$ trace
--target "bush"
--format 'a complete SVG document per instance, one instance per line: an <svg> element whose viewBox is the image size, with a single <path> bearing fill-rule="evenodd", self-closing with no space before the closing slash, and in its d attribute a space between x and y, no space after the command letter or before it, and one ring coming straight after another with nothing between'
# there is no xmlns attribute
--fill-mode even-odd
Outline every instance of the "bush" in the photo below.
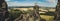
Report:
<svg viewBox="0 0 60 21"><path fill-rule="evenodd" d="M22 11L15 9L17 10L11 10L9 13L10 17L9 15L10 19L14 19L19 17L21 15ZM13 11L13 12L12 13L12 11Z"/></svg>
<svg viewBox="0 0 60 21"><path fill-rule="evenodd" d="M44 13L40 13L40 15L47 15Z"/></svg>
<svg viewBox="0 0 60 21"><path fill-rule="evenodd" d="M47 15L54 16L54 12L46 12L45 14Z"/></svg>

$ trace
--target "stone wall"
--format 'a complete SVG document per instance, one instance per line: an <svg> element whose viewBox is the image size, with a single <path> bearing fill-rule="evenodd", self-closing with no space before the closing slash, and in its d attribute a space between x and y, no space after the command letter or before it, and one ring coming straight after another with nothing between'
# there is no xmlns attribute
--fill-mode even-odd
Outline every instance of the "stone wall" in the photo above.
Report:
<svg viewBox="0 0 60 21"><path fill-rule="evenodd" d="M7 2L6 4L5 0L0 0L0 18L1 20L0 21L5 21L5 17L6 19L9 15L8 16L8 11Z"/></svg>

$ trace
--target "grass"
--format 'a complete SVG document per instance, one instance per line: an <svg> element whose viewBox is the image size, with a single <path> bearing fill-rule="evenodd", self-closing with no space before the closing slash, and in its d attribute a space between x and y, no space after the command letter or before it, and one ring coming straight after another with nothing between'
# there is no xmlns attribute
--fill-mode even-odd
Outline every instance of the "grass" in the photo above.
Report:
<svg viewBox="0 0 60 21"><path fill-rule="evenodd" d="M45 19L47 21L53 21L54 16L42 15L40 15L42 19Z"/></svg>

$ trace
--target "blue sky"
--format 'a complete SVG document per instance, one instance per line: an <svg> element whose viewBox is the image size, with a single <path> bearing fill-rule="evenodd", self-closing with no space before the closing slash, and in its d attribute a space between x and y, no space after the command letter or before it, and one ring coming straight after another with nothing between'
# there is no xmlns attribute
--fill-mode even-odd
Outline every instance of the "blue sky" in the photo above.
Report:
<svg viewBox="0 0 60 21"><path fill-rule="evenodd" d="M38 5L41 6L51 7L55 7L57 4L57 0L4 0L7 2L8 6L34 6L34 4L36 1Z"/></svg>

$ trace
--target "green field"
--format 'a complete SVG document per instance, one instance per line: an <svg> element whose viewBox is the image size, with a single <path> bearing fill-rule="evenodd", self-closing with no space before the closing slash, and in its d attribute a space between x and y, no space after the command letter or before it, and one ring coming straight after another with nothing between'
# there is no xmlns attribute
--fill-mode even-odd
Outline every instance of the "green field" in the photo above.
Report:
<svg viewBox="0 0 60 21"><path fill-rule="evenodd" d="M46 20L47 21L53 21L54 16L42 15L40 15L42 19Z"/></svg>

